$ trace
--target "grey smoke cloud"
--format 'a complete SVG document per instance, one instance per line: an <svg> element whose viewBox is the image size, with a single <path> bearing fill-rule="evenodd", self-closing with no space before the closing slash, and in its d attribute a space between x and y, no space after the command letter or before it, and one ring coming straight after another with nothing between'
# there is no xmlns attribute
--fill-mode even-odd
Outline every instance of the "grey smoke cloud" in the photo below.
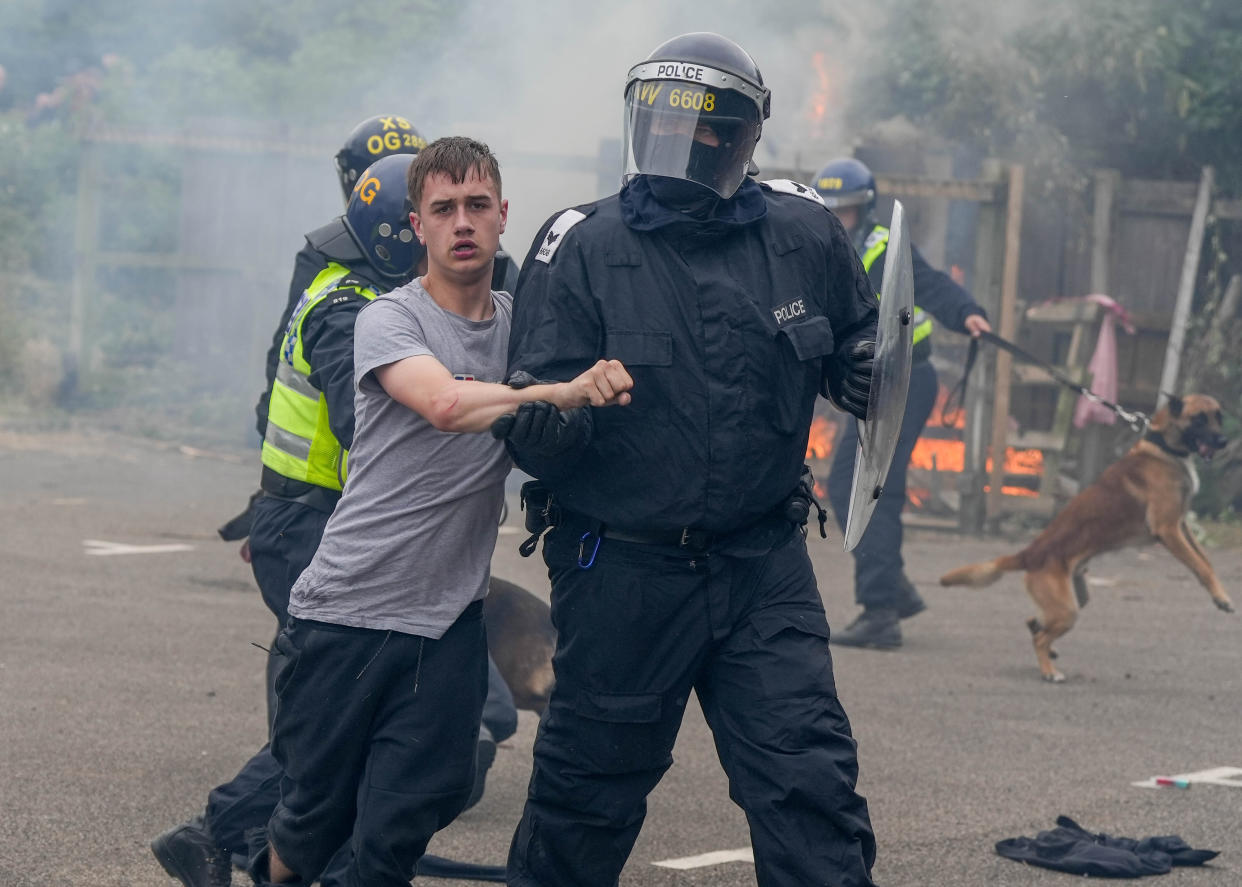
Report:
<svg viewBox="0 0 1242 887"><path fill-rule="evenodd" d="M475 3L462 18L453 39L420 65L409 90L396 83L384 84L383 101L404 108L429 137L462 133L486 140L500 159L511 210L507 247L523 256L538 226L555 210L601 197L601 185L615 191L620 179L620 157L610 145L611 173L602 180L593 170L574 171L600 153L602 142L620 139L625 72L668 38L690 31L712 30L738 42L755 58L773 95L772 112L755 157L761 167L816 167L830 154L849 149L840 121L847 90L843 80L849 70L843 32L828 32L824 13L814 14L800 27L774 14L764 4L731 2L631 3L594 6L570 0Z"/></svg>

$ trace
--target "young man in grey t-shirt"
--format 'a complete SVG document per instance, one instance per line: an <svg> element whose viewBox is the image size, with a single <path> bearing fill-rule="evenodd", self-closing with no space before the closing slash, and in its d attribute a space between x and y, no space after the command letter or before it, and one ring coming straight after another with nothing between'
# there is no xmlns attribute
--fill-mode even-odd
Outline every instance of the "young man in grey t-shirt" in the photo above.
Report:
<svg viewBox="0 0 1242 887"><path fill-rule="evenodd" d="M515 388L504 385L511 297L489 290L492 262L507 215L497 163L485 145L459 137L434 142L410 165L409 186L414 230L427 248L428 274L370 303L359 314L355 329L356 427L347 484L314 558L291 591L288 626L277 639L277 650L286 660L277 679L278 703L271 750L283 767L282 799L268 823L268 848L251 862L258 883L312 883L335 848L352 835L355 856L349 884L407 886L430 839L462 810L473 784L474 750L486 685L486 643L481 615L509 461L503 443L482 432L524 403L546 401L562 409L628 403L632 382L621 363L603 360L571 382Z"/></svg>

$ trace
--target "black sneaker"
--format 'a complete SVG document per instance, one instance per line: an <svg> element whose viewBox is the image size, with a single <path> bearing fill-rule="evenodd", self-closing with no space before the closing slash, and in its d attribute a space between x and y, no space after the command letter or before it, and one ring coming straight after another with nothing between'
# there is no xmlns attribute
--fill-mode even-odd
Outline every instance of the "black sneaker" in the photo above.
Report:
<svg viewBox="0 0 1242 887"><path fill-rule="evenodd" d="M186 887L231 887L231 867L228 853L216 846L205 826L202 817L198 816L156 837L151 843L151 850L168 875L178 880Z"/></svg>
<svg viewBox="0 0 1242 887"><path fill-rule="evenodd" d="M836 645L882 649L895 649L903 645L897 610L890 608L870 608L865 610L841 632L831 634L830 641Z"/></svg>
<svg viewBox="0 0 1242 887"><path fill-rule="evenodd" d="M894 606L899 619L908 619L926 610L926 603L908 578L903 574L898 585Z"/></svg>
<svg viewBox="0 0 1242 887"><path fill-rule="evenodd" d="M476 752L476 771L475 778L471 793L463 810L469 809L478 803L484 793L486 774L494 762L497 750L497 745L491 732L485 725L480 725L480 732Z"/></svg>

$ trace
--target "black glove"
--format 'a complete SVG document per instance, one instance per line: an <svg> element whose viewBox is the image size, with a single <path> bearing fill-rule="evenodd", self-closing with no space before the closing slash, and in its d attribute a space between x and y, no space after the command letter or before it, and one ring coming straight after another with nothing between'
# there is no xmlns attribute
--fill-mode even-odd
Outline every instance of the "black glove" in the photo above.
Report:
<svg viewBox="0 0 1242 887"><path fill-rule="evenodd" d="M824 362L824 393L837 407L859 419L865 419L872 380L875 354L875 342L871 340L860 340L849 345Z"/></svg>
<svg viewBox="0 0 1242 887"><path fill-rule="evenodd" d="M535 401L521 404L515 413L502 415L492 423L491 432L495 438L506 440L517 450L528 454L548 458L554 458L574 450L585 441L586 426L578 412L584 408L563 412L549 402Z"/></svg>

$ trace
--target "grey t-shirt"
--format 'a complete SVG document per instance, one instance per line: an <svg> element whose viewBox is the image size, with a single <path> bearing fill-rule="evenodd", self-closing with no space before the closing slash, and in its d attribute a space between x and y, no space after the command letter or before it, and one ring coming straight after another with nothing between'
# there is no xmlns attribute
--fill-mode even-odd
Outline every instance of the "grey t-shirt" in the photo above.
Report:
<svg viewBox="0 0 1242 887"><path fill-rule="evenodd" d="M297 618L439 638L470 603L486 594L507 475L512 465L503 444L487 433L460 434L439 431L420 415L389 397L372 373L377 368L415 355L432 355L459 379L500 382L505 375L513 302L507 293L493 292L494 316L478 323L438 307L418 279L366 305L358 315L354 335L356 428L345 487L314 558L293 586L288 613Z"/></svg>

